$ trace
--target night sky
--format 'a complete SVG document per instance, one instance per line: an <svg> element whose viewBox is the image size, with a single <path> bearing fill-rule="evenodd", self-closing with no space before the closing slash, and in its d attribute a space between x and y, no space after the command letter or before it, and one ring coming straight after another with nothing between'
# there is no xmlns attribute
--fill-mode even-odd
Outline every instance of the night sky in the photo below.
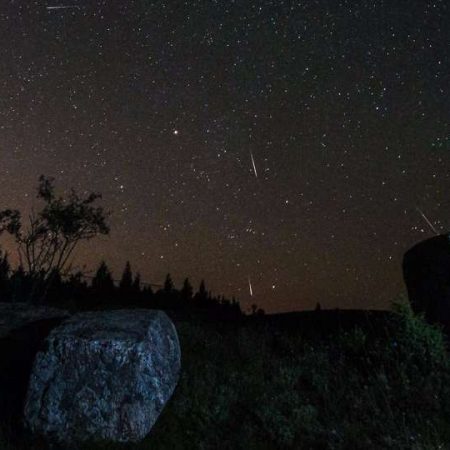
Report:
<svg viewBox="0 0 450 450"><path fill-rule="evenodd" d="M447 1L371 2L305 1L218 1L154 2L146 0L100 1L76 0L60 1L2 0L0 10L0 210L9 207L27 211L35 200L39 174L53 176L60 193L73 187L80 193L95 191L104 194L99 204L112 211L110 236L97 238L79 248L76 262L93 270L103 258L119 279L127 259L147 282L162 283L168 271L179 288L187 275L196 288L202 277L213 294L235 295L245 311L254 302L269 312L310 309L319 301L323 308L386 308L404 288L401 269L402 254L415 243L435 234L418 209L440 234L450 228L449 88L450 60L449 8Z"/></svg>

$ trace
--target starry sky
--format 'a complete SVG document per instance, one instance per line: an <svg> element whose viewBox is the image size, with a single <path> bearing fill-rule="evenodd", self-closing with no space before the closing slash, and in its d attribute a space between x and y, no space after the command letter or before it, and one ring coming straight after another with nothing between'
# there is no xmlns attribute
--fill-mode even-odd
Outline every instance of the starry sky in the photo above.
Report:
<svg viewBox="0 0 450 450"><path fill-rule="evenodd" d="M0 209L37 207L36 190L39 174L53 176L60 194L73 187L81 194L93 191L104 194L100 204L111 211L111 234L79 246L76 262L93 270L104 258L118 279L127 259L147 282L162 283L168 271L178 287L187 275L196 288L202 277L213 294L235 295L245 311L254 302L269 312L311 309L320 301L323 308L386 308L404 288L401 269L402 254L415 242L449 230L450 191L449 136L450 39L449 4L445 1L250 1L178 1L4 0L0 12Z"/></svg>

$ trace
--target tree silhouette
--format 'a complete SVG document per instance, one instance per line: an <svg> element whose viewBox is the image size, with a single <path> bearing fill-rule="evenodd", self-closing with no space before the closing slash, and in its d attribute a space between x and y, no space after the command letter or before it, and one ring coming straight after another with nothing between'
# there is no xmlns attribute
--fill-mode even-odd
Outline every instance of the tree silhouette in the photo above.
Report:
<svg viewBox="0 0 450 450"><path fill-rule="evenodd" d="M119 287L122 292L128 293L132 290L131 289L133 283L133 280L130 262L128 261L127 261L123 272L119 286Z"/></svg>
<svg viewBox="0 0 450 450"><path fill-rule="evenodd" d="M155 296L153 291L150 285L143 287L140 297L139 306L146 308L155 307Z"/></svg>
<svg viewBox="0 0 450 450"><path fill-rule="evenodd" d="M29 276L25 272L22 265L19 266L12 275L10 280L12 292L11 299L12 302L19 302L23 301L28 298L31 286L31 281Z"/></svg>
<svg viewBox="0 0 450 450"><path fill-rule="evenodd" d="M134 305L140 305L141 303L141 294L142 296L141 287L141 278L139 273L138 272L133 280L130 290L130 302Z"/></svg>
<svg viewBox="0 0 450 450"><path fill-rule="evenodd" d="M154 296L154 293L151 286L149 284L148 286L144 286L144 288L142 290L142 294L146 296L144 297L151 298Z"/></svg>
<svg viewBox="0 0 450 450"><path fill-rule="evenodd" d="M172 293L174 289L174 285L172 280L170 274L167 274L164 284L164 288L163 289L165 294L170 294Z"/></svg>
<svg viewBox="0 0 450 450"><path fill-rule="evenodd" d="M38 299L50 303L78 308L104 307L122 305L137 305L144 307L167 309L184 309L196 306L201 306L200 314L218 318L231 318L243 315L239 303L233 298L232 302L221 296L215 297L207 290L203 278L197 292L193 296L193 287L186 277L181 290L176 290L170 274L167 274L163 287L154 294L150 285L141 287L141 278L139 273L133 278L130 261L127 261L118 287L116 289L112 275L105 261L101 262L89 286L84 280L85 275L80 271L73 274L71 256L79 242L91 239L100 234L109 234L109 228L106 222L106 214L101 207L94 207L93 203L102 196L93 192L82 198L72 189L66 199L55 194L54 179L40 175L37 198L45 204L37 214L33 208L28 218L27 225L23 226L21 213L17 210L7 209L0 211L0 235L4 232L11 234L16 240L19 263L16 270L11 270L7 254L0 249L0 301L22 301Z"/></svg>
<svg viewBox="0 0 450 450"><path fill-rule="evenodd" d="M10 280L9 276L10 270L10 265L8 259L8 255L5 251L4 254L0 248L0 301L8 301L10 298Z"/></svg>
<svg viewBox="0 0 450 450"><path fill-rule="evenodd" d="M94 301L102 304L112 302L112 298L114 295L115 288L114 283L111 272L109 270L105 262L106 261L102 261L94 277L93 277L91 286L92 288L92 294L95 296Z"/></svg>
<svg viewBox="0 0 450 450"><path fill-rule="evenodd" d="M257 304L252 304L251 307L251 315L254 316L261 316L265 315L265 310L261 308L258 307Z"/></svg>
<svg viewBox="0 0 450 450"><path fill-rule="evenodd" d="M141 278L139 273L137 273L134 279L131 287L133 291L135 294L139 294L141 291Z"/></svg>
<svg viewBox="0 0 450 450"><path fill-rule="evenodd" d="M208 296L207 289L206 291L205 281L202 279L200 284L198 292L196 293L196 297L200 304L201 303L206 303Z"/></svg>
<svg viewBox="0 0 450 450"><path fill-rule="evenodd" d="M184 302L188 302L192 300L193 294L193 288L191 284L190 283L188 278L187 277L184 281L183 286L181 290L181 297Z"/></svg>
<svg viewBox="0 0 450 450"><path fill-rule="evenodd" d="M67 288L68 298L76 303L80 307L89 306L85 304L88 300L88 293L90 292L90 288L88 288L87 283L83 280L84 276L81 270L75 273L70 275L69 279L67 282Z"/></svg>
<svg viewBox="0 0 450 450"><path fill-rule="evenodd" d="M33 208L28 216L28 229L23 228L21 213L17 210L6 209L0 212L0 233L7 232L15 238L20 264L32 278L40 278L46 281L51 273L69 274L71 267L69 259L77 245L83 240L88 240L100 234L109 234L109 228L105 222L107 213L100 207L91 206L94 202L102 196L93 192L83 199L72 189L67 199L55 196L54 179L40 175L37 198L44 202L44 206L40 212L36 213Z"/></svg>
<svg viewBox="0 0 450 450"><path fill-rule="evenodd" d="M63 293L63 283L61 275L56 269L53 269L48 278L48 283L44 286L46 298L47 303L60 303L61 299L60 297Z"/></svg>

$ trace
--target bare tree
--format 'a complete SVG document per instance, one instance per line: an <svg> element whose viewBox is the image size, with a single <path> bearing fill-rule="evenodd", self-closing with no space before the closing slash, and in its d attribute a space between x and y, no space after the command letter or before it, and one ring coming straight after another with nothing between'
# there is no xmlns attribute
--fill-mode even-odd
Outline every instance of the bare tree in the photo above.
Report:
<svg viewBox="0 0 450 450"><path fill-rule="evenodd" d="M93 207L93 202L102 196L96 193L91 193L84 199L79 197L73 188L67 199L55 196L54 187L54 178L40 175L37 197L46 203L42 210L36 214L33 208L28 217L28 228L24 230L21 213L17 210L6 209L0 212L0 234L6 231L14 237L17 244L20 265L33 277L39 276L42 280L46 280L55 272L66 275L71 271L71 265L69 259L77 245L83 240L88 240L100 234L109 235L109 228L105 220L110 213L105 213L102 207Z"/></svg>

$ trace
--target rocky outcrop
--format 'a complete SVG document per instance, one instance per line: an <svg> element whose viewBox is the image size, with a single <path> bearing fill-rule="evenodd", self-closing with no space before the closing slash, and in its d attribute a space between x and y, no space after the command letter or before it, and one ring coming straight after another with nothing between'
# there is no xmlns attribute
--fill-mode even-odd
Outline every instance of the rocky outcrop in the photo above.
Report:
<svg viewBox="0 0 450 450"><path fill-rule="evenodd" d="M106 440L122 442L137 442L147 435L173 392L178 380L180 369L180 347L175 327L164 312L156 310L115 310L99 312L86 312L77 314L52 331L46 340L45 349L37 354L30 382L25 408L25 420L28 427L33 433L43 435L51 440L64 443L91 440Z"/></svg>
<svg viewBox="0 0 450 450"><path fill-rule="evenodd" d="M441 323L448 332L450 329L450 235L446 234L428 239L417 244L406 252L403 259L403 272L410 302L413 310L417 313L425 313L426 320L432 323Z"/></svg>
<svg viewBox="0 0 450 450"><path fill-rule="evenodd" d="M44 321L55 320L61 321L64 318L68 318L70 315L68 311L46 306L36 306L25 303L0 303L0 339L10 336L19 330L27 327L30 325Z"/></svg>
<svg viewBox="0 0 450 450"><path fill-rule="evenodd" d="M69 312L62 310L41 306L35 306L25 303L0 303L0 421L9 423L14 427L19 427L21 422L25 398L33 362L39 347L53 328L60 324L64 319L69 317Z"/></svg>

